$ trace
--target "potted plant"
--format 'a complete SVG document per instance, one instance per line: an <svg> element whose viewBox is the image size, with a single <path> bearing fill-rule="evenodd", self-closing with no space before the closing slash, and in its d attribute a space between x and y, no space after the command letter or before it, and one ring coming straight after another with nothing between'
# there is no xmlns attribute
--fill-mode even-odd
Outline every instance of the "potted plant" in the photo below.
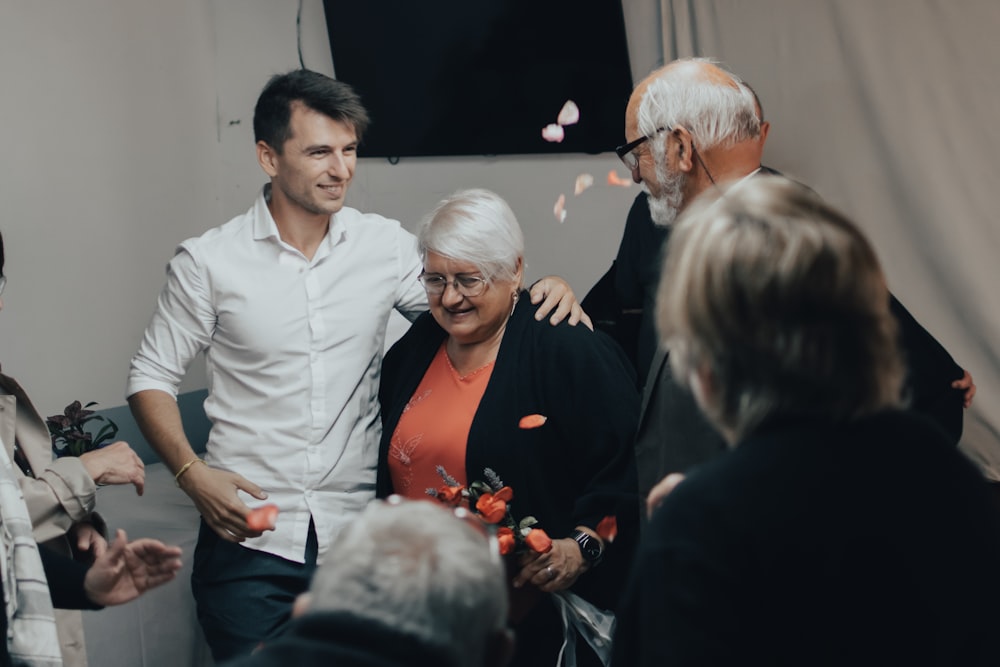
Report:
<svg viewBox="0 0 1000 667"><path fill-rule="evenodd" d="M68 456L79 456L84 453L103 447L114 441L119 429L113 421L87 408L98 404L94 401L82 406L80 401L75 401L66 407L63 414L47 417L46 422L52 441L53 451L57 457ZM104 423L96 435L89 432L83 428L89 422Z"/></svg>

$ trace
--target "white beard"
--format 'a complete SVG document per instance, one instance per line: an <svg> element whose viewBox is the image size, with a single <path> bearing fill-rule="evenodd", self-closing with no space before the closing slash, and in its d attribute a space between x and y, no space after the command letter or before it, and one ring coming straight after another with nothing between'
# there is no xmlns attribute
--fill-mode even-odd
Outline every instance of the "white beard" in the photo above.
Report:
<svg viewBox="0 0 1000 667"><path fill-rule="evenodd" d="M683 187L687 176L682 172L671 173L662 165L662 161L657 161L655 169L660 192L659 196L649 195L648 202L652 220L657 225L663 227L671 225L675 220L683 201Z"/></svg>

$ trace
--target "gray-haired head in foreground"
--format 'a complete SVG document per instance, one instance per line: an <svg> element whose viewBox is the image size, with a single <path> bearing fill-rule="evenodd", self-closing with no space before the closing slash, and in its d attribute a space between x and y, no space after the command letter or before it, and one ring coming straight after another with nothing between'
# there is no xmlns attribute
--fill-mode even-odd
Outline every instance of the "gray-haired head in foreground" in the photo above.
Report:
<svg viewBox="0 0 1000 667"><path fill-rule="evenodd" d="M484 189L471 189L459 191L442 200L420 224L417 234L420 257L425 260L429 251L457 261L474 263L486 279L511 280L517 279L518 261L524 254L524 238L517 220L509 206L499 195Z"/></svg>
<svg viewBox="0 0 1000 667"><path fill-rule="evenodd" d="M672 235L658 293L657 323L676 377L683 383L699 382L702 409L734 441L770 418L780 416L811 416L843 421L899 404L905 371L897 345L897 325L889 310L889 295L876 254L862 232L852 222L805 187L783 178L756 176L731 188L720 198L703 198L683 215Z"/></svg>
<svg viewBox="0 0 1000 667"><path fill-rule="evenodd" d="M505 628L508 603L504 571L485 534L433 501L402 501L396 504L376 500L338 535L317 571L310 587L310 611L343 611L413 636L432 645L453 647L457 665L479 667L486 663L483 654L493 636Z"/></svg>

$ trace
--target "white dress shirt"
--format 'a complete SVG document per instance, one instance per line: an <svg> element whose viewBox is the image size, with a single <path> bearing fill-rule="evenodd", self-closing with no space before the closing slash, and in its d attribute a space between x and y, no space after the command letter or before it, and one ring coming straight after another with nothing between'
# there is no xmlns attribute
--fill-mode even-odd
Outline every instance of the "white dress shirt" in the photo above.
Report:
<svg viewBox="0 0 1000 667"><path fill-rule="evenodd" d="M127 395L152 388L174 394L195 355L205 350L209 393L204 409L212 424L205 458L211 466L235 472L260 486L280 509L276 530L241 544L303 563L310 516L314 519L321 557L336 532L374 497L376 463L381 428L377 393L387 320L393 308L411 320L427 309L426 294L417 279L421 269L415 238L395 221L346 207L332 217L328 233L312 260L282 241L266 203L267 186L246 214L181 244L167 268L167 281L129 372ZM263 503L241 493L248 506Z"/></svg>

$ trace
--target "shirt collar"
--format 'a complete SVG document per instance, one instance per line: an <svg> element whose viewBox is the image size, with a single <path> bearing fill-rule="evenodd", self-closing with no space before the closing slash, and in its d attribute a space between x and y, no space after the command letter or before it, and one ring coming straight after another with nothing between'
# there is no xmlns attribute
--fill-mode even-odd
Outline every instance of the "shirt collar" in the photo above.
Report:
<svg viewBox="0 0 1000 667"><path fill-rule="evenodd" d="M272 240L277 243L283 244L279 231L268 206L272 187L271 183L267 183L262 188L254 204L253 211L253 227L255 240ZM315 261L328 254L333 247L347 238L346 228L342 219L343 209L331 217L328 231L313 261Z"/></svg>
<svg viewBox="0 0 1000 667"><path fill-rule="evenodd" d="M260 240L273 239L280 242L280 235L275 222L268 207L271 191L271 184L267 183L263 187L254 203L253 212L253 218L254 240Z"/></svg>

